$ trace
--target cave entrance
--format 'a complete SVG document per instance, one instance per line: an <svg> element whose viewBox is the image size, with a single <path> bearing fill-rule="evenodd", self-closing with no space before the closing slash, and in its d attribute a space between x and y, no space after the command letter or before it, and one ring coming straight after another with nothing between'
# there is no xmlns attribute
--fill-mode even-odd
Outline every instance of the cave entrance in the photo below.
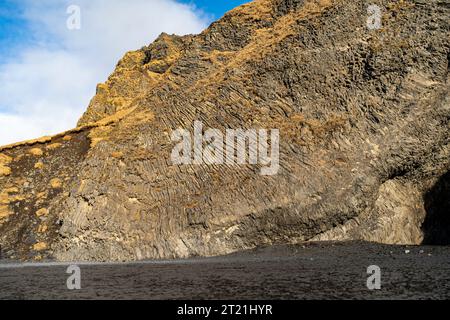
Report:
<svg viewBox="0 0 450 320"><path fill-rule="evenodd" d="M427 192L424 197L424 201L426 213L426 217L422 227L424 234L424 239L423 244L430 245L450 245L450 170L440 178L430 191Z"/></svg>

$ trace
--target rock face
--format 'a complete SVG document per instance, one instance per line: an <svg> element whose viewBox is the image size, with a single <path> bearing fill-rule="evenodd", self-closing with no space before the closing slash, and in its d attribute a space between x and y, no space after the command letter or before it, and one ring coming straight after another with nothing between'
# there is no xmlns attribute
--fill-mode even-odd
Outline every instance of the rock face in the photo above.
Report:
<svg viewBox="0 0 450 320"><path fill-rule="evenodd" d="M444 0L376 1L382 10L382 29L370 30L367 26L367 9L374 1L290 0L257 0L231 11L199 35L179 37L163 34L151 45L125 55L108 81L98 86L97 93L76 129L56 136L0 148L0 241L5 257L28 260L39 259L110 261L219 255L262 245L322 240L365 240L395 244L450 243L450 136L449 65L450 57L450 3ZM259 165L176 165L170 160L175 144L170 135L179 128L192 130L195 121L201 121L205 129L279 129L280 167L276 175L262 176Z"/></svg>

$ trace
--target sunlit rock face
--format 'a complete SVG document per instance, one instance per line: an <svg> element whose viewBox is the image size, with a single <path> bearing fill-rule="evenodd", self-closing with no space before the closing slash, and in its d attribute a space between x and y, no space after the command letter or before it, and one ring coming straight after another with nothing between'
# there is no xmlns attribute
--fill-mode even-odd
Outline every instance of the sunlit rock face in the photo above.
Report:
<svg viewBox="0 0 450 320"><path fill-rule="evenodd" d="M382 14L380 28L368 28L368 11L371 1L293 0L257 0L233 10L200 34L181 37L162 34L153 44L125 55L107 82L98 86L96 94L76 129L59 135L0 148L0 239L3 257L27 260L53 259L62 260L115 261L219 255L263 245L322 240L366 240L394 244L449 243L448 203L450 158L449 47L449 7L442 1L378 1ZM195 121L202 123L204 130L214 129L220 133L230 129L279 131L279 167L274 175L261 175L261 163L224 164L203 162L180 165L173 163L174 132L180 128L193 133Z"/></svg>

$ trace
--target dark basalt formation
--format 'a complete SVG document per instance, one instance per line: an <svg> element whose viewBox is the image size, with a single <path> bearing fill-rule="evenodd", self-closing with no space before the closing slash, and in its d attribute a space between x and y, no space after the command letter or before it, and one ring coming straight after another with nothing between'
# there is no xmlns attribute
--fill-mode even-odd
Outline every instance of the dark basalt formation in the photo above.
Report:
<svg viewBox="0 0 450 320"><path fill-rule="evenodd" d="M125 55L107 82L98 86L97 93L76 129L59 135L0 148L0 239L4 257L34 261L39 259L113 261L219 255L263 245L329 240L363 240L394 244L449 243L450 104L449 100L450 20L449 2L441 0L376 1L382 10L382 29L367 29L367 9L374 1L312 0L257 0L233 10L200 34L180 37L163 34L151 45ZM273 176L260 176L260 165L173 165L171 133L181 127L191 131L194 121L201 121L206 128L280 129L280 170Z"/></svg>

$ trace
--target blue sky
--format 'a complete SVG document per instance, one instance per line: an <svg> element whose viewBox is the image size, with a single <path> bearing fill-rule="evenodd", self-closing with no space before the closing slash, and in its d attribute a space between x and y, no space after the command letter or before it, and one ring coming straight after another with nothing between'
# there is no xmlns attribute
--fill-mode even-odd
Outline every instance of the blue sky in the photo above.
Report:
<svg viewBox="0 0 450 320"><path fill-rule="evenodd" d="M26 3L15 0L0 0L0 62L14 55L14 51L19 49L32 41L36 41L29 29L30 28L29 21L23 17L23 11L26 10ZM249 0L178 0L178 2L194 6L204 13L211 22L218 19L223 16L224 13L242 4L251 1Z"/></svg>
<svg viewBox="0 0 450 320"><path fill-rule="evenodd" d="M249 2L249 0L193 0L184 0L180 2L188 4L192 4L204 11L212 15L215 19L219 18L226 12L244 3Z"/></svg>
<svg viewBox="0 0 450 320"><path fill-rule="evenodd" d="M57 133L74 127L81 114L85 111L95 91L96 85L105 81L114 68L118 60L128 51L137 49L150 43L162 32L180 34L199 33L213 21L221 17L224 13L250 0L38 0L0 0L0 145ZM67 8L71 5L78 5L81 9L82 29L73 31L67 28Z"/></svg>
<svg viewBox="0 0 450 320"><path fill-rule="evenodd" d="M0 57L7 52L8 48L17 46L22 42L28 42L30 35L26 32L27 28L27 21L20 16L20 10L18 7L6 0L0 0Z"/></svg>
<svg viewBox="0 0 450 320"><path fill-rule="evenodd" d="M6 58L6 55L14 54L14 48L20 47L36 39L33 39L33 34L29 30L29 23L23 16L24 4L19 1L9 0L0 0L0 60ZM211 22L218 19L223 16L224 13L244 3L249 2L249 0L178 0L179 2L195 6L197 8L206 14L206 15Z"/></svg>

